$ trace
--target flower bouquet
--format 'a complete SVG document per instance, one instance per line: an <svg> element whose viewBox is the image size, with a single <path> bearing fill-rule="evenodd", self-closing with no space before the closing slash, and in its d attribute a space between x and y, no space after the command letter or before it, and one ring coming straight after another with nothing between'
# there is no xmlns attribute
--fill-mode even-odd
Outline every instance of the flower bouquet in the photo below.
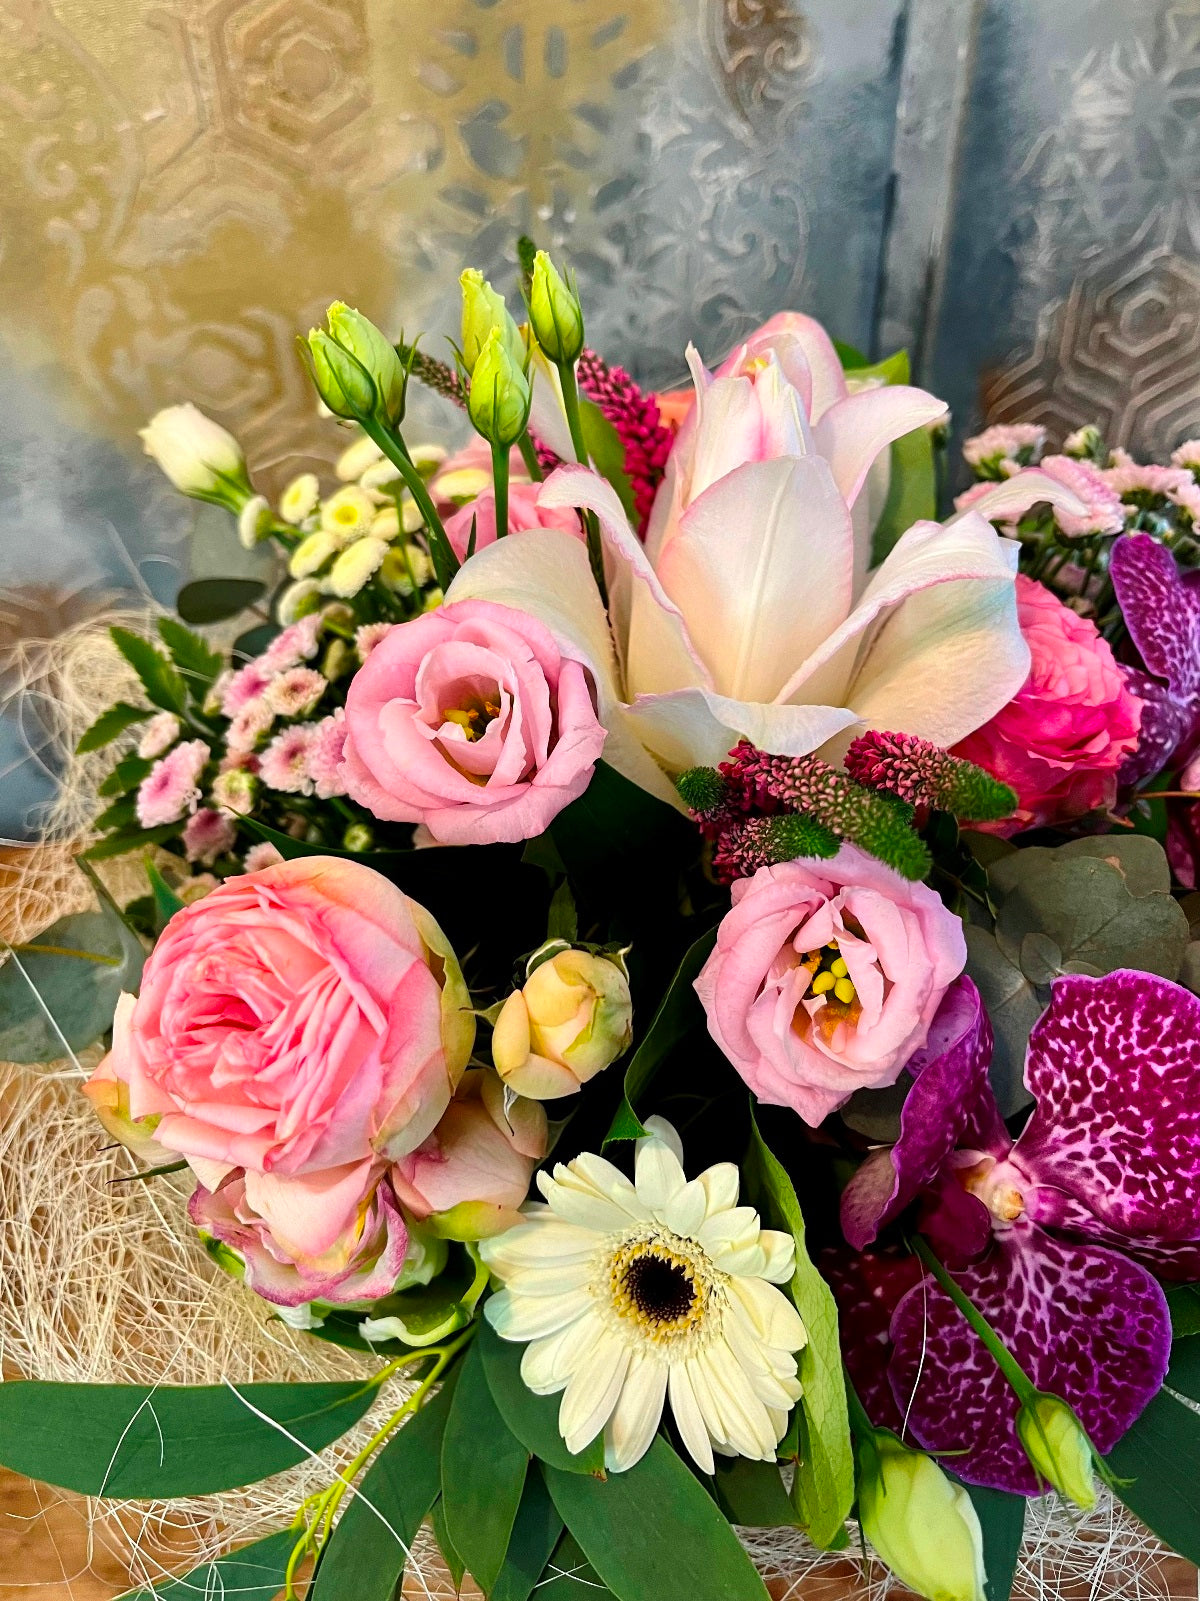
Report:
<svg viewBox="0 0 1200 1601"><path fill-rule="evenodd" d="M77 742L81 759L110 752L84 868L98 900L11 949L0 975L0 1054L16 1062L69 1061L135 1196L186 1181L195 1252L289 1338L334 1346L360 1366L343 1381L83 1384L40 1373L0 1387L0 1458L14 1469L94 1497L157 1501L227 1492L316 1461L327 1476L280 1525L178 1577L181 1592L393 1601L427 1519L448 1571L498 1601L579 1593L635 1601L764 1597L745 1531L800 1531L822 1552L861 1548L934 1601L1008 1597L1031 1498L1094 1506L1099 1480L1179 1553L1200 1557L1200 1196L1200 946L1191 939L1200 831L1200 445L1181 446L1171 467L1138 464L1085 427L1050 455L1037 427L992 428L965 448L978 481L937 520L946 408L908 381L903 355L872 366L800 313L779 313L710 372L690 349L691 388L654 396L588 348L576 289L522 241L523 324L478 272L464 272L461 340L445 364L338 303L301 348L331 426L349 430L334 489L305 473L273 504L255 490L235 439L189 405L158 414L144 444L183 493L229 508L243 545L272 544L285 571L272 595L245 579L188 584L154 636L113 628L131 688ZM406 397L417 383L464 409L477 437L455 455L405 436ZM133 857L142 886L117 895L108 864Z"/></svg>

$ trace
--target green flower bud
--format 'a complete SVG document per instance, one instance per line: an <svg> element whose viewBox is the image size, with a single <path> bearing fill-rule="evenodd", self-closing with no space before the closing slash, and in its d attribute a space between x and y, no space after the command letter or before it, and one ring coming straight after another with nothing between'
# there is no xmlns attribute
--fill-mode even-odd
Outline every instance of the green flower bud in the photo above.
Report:
<svg viewBox="0 0 1200 1601"><path fill-rule="evenodd" d="M376 406L376 392L373 380L360 362L346 351L324 330L314 328L309 331L307 346L311 375L321 399L334 415L347 419L372 415Z"/></svg>
<svg viewBox="0 0 1200 1601"><path fill-rule="evenodd" d="M1087 1434L1071 1406L1056 1395L1039 1391L1034 1401L1022 1405L1017 1414L1016 1425L1020 1441L1036 1472L1061 1495L1086 1511L1095 1505L1097 1497L1094 1476L1093 1448Z"/></svg>
<svg viewBox="0 0 1200 1601"><path fill-rule="evenodd" d="M562 364L574 364L583 349L584 331L582 310L578 295L563 280L544 251L539 250L535 258L529 305L531 325L539 346L552 361Z"/></svg>
<svg viewBox="0 0 1200 1601"><path fill-rule="evenodd" d="M477 269L466 269L460 276L462 299L461 343L464 363L469 373L473 372L483 347L493 328L499 329L510 354L517 363L523 364L525 353L524 344L517 325L507 309L503 297L496 292Z"/></svg>
<svg viewBox="0 0 1200 1601"><path fill-rule="evenodd" d="M863 1533L885 1564L904 1585L929 1601L984 1601L986 1578L980 1522L968 1493L924 1453L906 1448L892 1433L880 1430L872 1434L873 1449L860 1450L859 1515Z"/></svg>
<svg viewBox="0 0 1200 1601"><path fill-rule="evenodd" d="M343 849L357 853L361 853L370 850L374 842L374 834L368 825L361 823L354 823L347 827L343 836L342 845Z"/></svg>
<svg viewBox="0 0 1200 1601"><path fill-rule="evenodd" d="M407 374L394 347L381 331L365 316L341 302L334 302L327 311L327 322L331 334L340 347L354 357L370 377L376 392L379 421L394 426L403 419L405 409Z"/></svg>
<svg viewBox="0 0 1200 1601"><path fill-rule="evenodd" d="M529 416L531 401L531 387L520 364L514 360L499 329L493 328L487 337L473 371L468 406L471 421L483 438L504 449L510 448L524 432Z"/></svg>

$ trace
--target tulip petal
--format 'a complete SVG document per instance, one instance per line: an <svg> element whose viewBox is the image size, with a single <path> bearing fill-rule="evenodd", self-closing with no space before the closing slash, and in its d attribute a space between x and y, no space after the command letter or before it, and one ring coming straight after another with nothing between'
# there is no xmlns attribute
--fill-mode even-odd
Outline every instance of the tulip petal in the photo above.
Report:
<svg viewBox="0 0 1200 1601"><path fill-rule="evenodd" d="M776 755L806 755L858 723L857 714L843 707L818 705L783 706L735 700L698 687L656 695L638 695L627 715L638 736L670 771L681 771L690 766L719 764L741 737L747 739L758 748Z"/></svg>
<svg viewBox="0 0 1200 1601"><path fill-rule="evenodd" d="M946 403L918 388L905 385L886 385L853 393L831 405L814 428L817 452L828 460L838 489L848 506L854 505L877 456L895 440L948 414Z"/></svg>
<svg viewBox="0 0 1200 1601"><path fill-rule="evenodd" d="M715 687L735 700L771 701L789 664L804 659L843 622L850 608L853 567L853 533L850 516L826 463L818 457L784 456L751 462L728 472L692 502L662 554L658 568L665 590L686 616L711 670Z"/></svg>

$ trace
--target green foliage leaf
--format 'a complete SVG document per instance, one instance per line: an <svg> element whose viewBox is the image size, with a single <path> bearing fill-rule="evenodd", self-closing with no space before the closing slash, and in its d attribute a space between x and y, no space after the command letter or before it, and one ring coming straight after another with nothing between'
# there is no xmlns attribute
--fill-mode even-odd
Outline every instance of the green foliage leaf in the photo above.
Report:
<svg viewBox="0 0 1200 1601"><path fill-rule="evenodd" d="M72 914L57 921L28 943L33 946L54 947L54 951L20 950L7 956L0 967L0 1059L23 1063L51 1062L91 1044L110 1027L121 990L137 990L146 953L139 941L110 906L103 904L99 910ZM88 955L55 954L59 951L77 951L105 958L101 961L90 960Z"/></svg>
<svg viewBox="0 0 1200 1601"><path fill-rule="evenodd" d="M551 900L548 920L547 939L562 939L573 943L578 937L578 917L574 899L569 882L565 879L558 885Z"/></svg>
<svg viewBox="0 0 1200 1601"><path fill-rule="evenodd" d="M184 712L187 699L184 681L172 662L159 651L149 640L134 632L119 626L113 626L109 632L115 645L137 674L148 697L154 705L179 715Z"/></svg>
<svg viewBox="0 0 1200 1601"><path fill-rule="evenodd" d="M248 661L262 654L282 630L273 622L264 622L242 633L235 639L231 653L235 666Z"/></svg>
<svg viewBox="0 0 1200 1601"><path fill-rule="evenodd" d="M195 1601L209 1597L237 1597L239 1601L273 1601L283 1586L289 1559L298 1537L292 1530L282 1530L175 1578L155 1581L153 1587L126 1592L117 1601Z"/></svg>
<svg viewBox="0 0 1200 1601"><path fill-rule="evenodd" d="M105 796L127 793L138 786L148 774L154 764L151 760L132 754L119 761L112 771L100 784L97 791L98 795Z"/></svg>
<svg viewBox="0 0 1200 1601"><path fill-rule="evenodd" d="M690 846L694 855L699 852L699 834L682 814L627 780L601 759L586 792L558 814L549 830L569 874L611 872L614 858L627 857L679 860Z"/></svg>
<svg viewBox="0 0 1200 1601"><path fill-rule="evenodd" d="M175 664L187 682L193 698L201 700L224 666L224 661L220 653L211 648L206 641L174 618L164 617L158 620L158 630Z"/></svg>
<svg viewBox="0 0 1200 1601"><path fill-rule="evenodd" d="M602 1481L546 1466L546 1480L556 1508L597 1574L620 1601L694 1601L701 1596L720 1596L722 1601L765 1601L766 1588L725 1516L661 1435L636 1467Z"/></svg>
<svg viewBox="0 0 1200 1601"><path fill-rule="evenodd" d="M586 1558L578 1541L567 1531L559 1540L546 1566L544 1576L537 1586L537 1601L605 1601L614 1593L600 1579Z"/></svg>
<svg viewBox="0 0 1200 1601"><path fill-rule="evenodd" d="M753 1118L745 1178L751 1198L766 1221L793 1234L797 1261L789 1290L806 1327L808 1339L797 1360L804 1399L798 1404L799 1453L792 1493L793 1503L813 1542L824 1549L839 1543L843 1524L854 1499L854 1472L836 1307L832 1293L807 1254L805 1222L792 1182L763 1139Z"/></svg>
<svg viewBox="0 0 1200 1601"><path fill-rule="evenodd" d="M150 829L131 828L118 830L105 836L80 854L80 859L88 861L104 860L140 849L162 844L181 833L182 823L176 822L160 825Z"/></svg>
<svg viewBox="0 0 1200 1601"><path fill-rule="evenodd" d="M466 1568L451 1540L446 1523L444 1502L440 1494L430 1510L430 1521L438 1547L451 1577L456 1594L461 1590Z"/></svg>
<svg viewBox="0 0 1200 1601"><path fill-rule="evenodd" d="M464 1358L442 1444L441 1461L442 1502L450 1540L479 1586L489 1594L502 1568L523 1490L530 1457L528 1449L510 1432L496 1407L477 1342Z"/></svg>
<svg viewBox="0 0 1200 1601"><path fill-rule="evenodd" d="M382 1446L345 1510L321 1556L311 1601L391 1601L398 1592L412 1542L438 1496L441 1444L454 1393L457 1370L453 1370L439 1391Z"/></svg>
<svg viewBox="0 0 1200 1601"><path fill-rule="evenodd" d="M489 1594L489 1601L528 1601L552 1557L563 1531L563 1524L550 1496L539 1468L535 1462L530 1467L503 1566ZM538 1587L539 1599L543 1591Z"/></svg>
<svg viewBox="0 0 1200 1601"><path fill-rule="evenodd" d="M93 820L93 824L96 829L103 831L118 829L127 830L136 825L136 794L130 793L119 797L96 816Z"/></svg>
<svg viewBox="0 0 1200 1601"><path fill-rule="evenodd" d="M636 527L637 513L633 490L626 470L624 446L613 424L596 404L580 395L580 418L585 446L595 468L615 489L629 520Z"/></svg>
<svg viewBox="0 0 1200 1601"><path fill-rule="evenodd" d="M937 479L933 441L928 429L919 428L893 442L890 454L890 476L887 498L872 536L872 566L877 566L888 554L905 531L920 520L935 520L937 516Z"/></svg>
<svg viewBox="0 0 1200 1601"><path fill-rule="evenodd" d="M988 1601L1009 1601L1023 1538L1026 1507L1025 1497L971 1485L964 1485L979 1518L983 1539Z"/></svg>
<svg viewBox="0 0 1200 1601"><path fill-rule="evenodd" d="M132 726L148 719L152 714L149 710L123 701L118 701L101 714L82 735L76 746L76 754L84 754L104 747Z"/></svg>
<svg viewBox="0 0 1200 1601"><path fill-rule="evenodd" d="M1175 1343L1164 1387L1106 1459L1109 1467L1120 1481L1115 1488L1120 1499L1169 1546L1193 1563L1200 1563L1200 1479L1186 1468L1200 1459L1200 1341L1188 1339Z"/></svg>
<svg viewBox="0 0 1200 1601"><path fill-rule="evenodd" d="M1200 1333L1200 1285L1172 1285L1166 1289L1166 1296L1171 1317L1173 1336L1176 1341L1193 1336Z"/></svg>
<svg viewBox="0 0 1200 1601"><path fill-rule="evenodd" d="M524 1346L502 1340L484 1318L475 1343L480 1353L491 1394L507 1428L528 1452L550 1467L573 1474L602 1476L604 1472L603 1440L599 1437L577 1456L569 1452L559 1433L557 1424L559 1401L557 1397L536 1395L526 1387L519 1373Z"/></svg>
<svg viewBox="0 0 1200 1601"><path fill-rule="evenodd" d="M731 1522L740 1526L761 1528L800 1527L800 1521L784 1487L779 1466L774 1463L759 1462L743 1458L729 1458L717 1456L714 1483L719 1502Z"/></svg>
<svg viewBox="0 0 1200 1601"><path fill-rule="evenodd" d="M669 1055L694 1028L703 1024L703 1012L693 987L694 981L715 945L717 931L713 928L695 941L685 955L626 1070L623 1096L604 1143L644 1137L646 1131L634 1108Z"/></svg>
<svg viewBox="0 0 1200 1601"><path fill-rule="evenodd" d="M168 884L155 864L149 858L145 863L145 870L151 887L155 916L156 933L160 933L173 916L184 907L184 902Z"/></svg>
<svg viewBox="0 0 1200 1601"><path fill-rule="evenodd" d="M250 1384L239 1386L157 1386L13 1381L0 1385L0 1460L15 1472L85 1494L131 1499L153 1499L208 1494L249 1484L299 1463L343 1434L366 1412L376 1392L367 1385L345 1383Z"/></svg>
<svg viewBox="0 0 1200 1601"><path fill-rule="evenodd" d="M186 624L201 625L222 621L235 616L260 600L266 592L266 585L258 580L239 578L208 578L193 581L183 586L176 597L176 610Z"/></svg>

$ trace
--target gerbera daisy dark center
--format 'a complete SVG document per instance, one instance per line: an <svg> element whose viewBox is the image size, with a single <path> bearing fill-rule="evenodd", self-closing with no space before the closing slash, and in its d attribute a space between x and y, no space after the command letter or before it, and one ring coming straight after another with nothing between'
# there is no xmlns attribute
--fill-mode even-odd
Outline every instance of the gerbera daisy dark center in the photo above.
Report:
<svg viewBox="0 0 1200 1601"><path fill-rule="evenodd" d="M622 1286L632 1305L642 1317L657 1323L675 1323L685 1318L692 1309L696 1299L696 1287L692 1276L681 1262L654 1254L637 1257L625 1267Z"/></svg>

